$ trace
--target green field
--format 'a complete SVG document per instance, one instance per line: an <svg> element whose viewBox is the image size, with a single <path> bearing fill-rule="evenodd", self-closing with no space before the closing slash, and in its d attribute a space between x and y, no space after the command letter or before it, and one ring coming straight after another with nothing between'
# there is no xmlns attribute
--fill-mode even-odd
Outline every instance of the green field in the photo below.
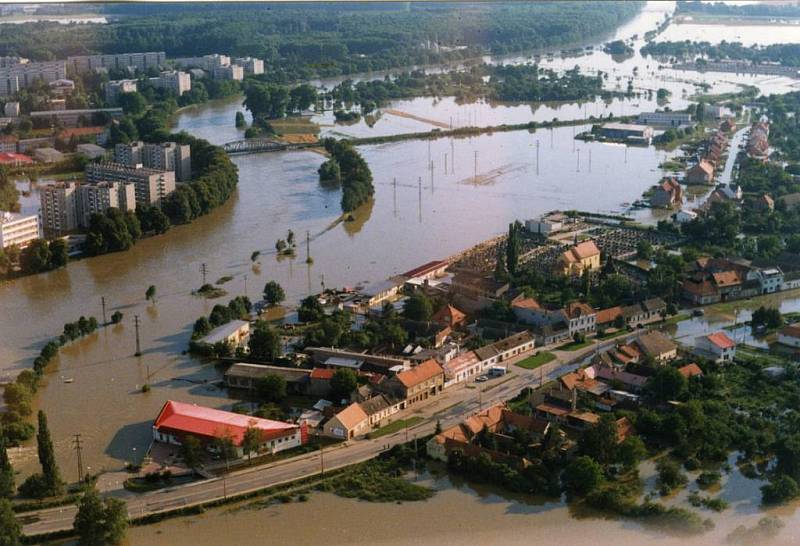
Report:
<svg viewBox="0 0 800 546"><path fill-rule="evenodd" d="M565 351L574 351L591 346L593 342L592 340L585 340L581 342L572 341L558 347L554 350Z"/></svg>
<svg viewBox="0 0 800 546"><path fill-rule="evenodd" d="M395 421L366 435L369 439L373 439L397 432L407 427L411 427L424 420L424 418L420 416L415 416Z"/></svg>
<svg viewBox="0 0 800 546"><path fill-rule="evenodd" d="M552 353L544 351L537 354L529 357L521 361L516 363L516 366L526 369L535 369L542 365L546 364L554 360L557 357Z"/></svg>

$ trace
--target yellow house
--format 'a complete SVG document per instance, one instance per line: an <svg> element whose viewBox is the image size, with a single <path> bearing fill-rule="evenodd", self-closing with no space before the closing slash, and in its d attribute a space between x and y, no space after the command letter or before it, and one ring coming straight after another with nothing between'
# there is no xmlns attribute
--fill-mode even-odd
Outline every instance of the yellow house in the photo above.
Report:
<svg viewBox="0 0 800 546"><path fill-rule="evenodd" d="M574 246L562 254L562 259L563 271L565 275L579 275L585 270L591 271L600 269L601 265L601 252L593 241L585 241Z"/></svg>

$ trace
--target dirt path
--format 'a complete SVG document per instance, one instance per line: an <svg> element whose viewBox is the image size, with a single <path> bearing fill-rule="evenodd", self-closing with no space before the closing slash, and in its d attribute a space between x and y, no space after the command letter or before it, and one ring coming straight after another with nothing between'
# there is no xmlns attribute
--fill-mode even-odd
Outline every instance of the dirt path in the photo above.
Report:
<svg viewBox="0 0 800 546"><path fill-rule="evenodd" d="M446 123L435 120L428 118L426 118L398 110L392 109L384 109L383 112L389 114L426 123L442 129L450 129L450 126Z"/></svg>

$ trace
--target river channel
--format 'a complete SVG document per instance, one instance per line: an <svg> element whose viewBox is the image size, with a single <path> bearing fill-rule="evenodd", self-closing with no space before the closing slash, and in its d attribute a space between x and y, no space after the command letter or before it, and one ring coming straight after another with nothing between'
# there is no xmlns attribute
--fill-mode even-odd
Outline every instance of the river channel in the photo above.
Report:
<svg viewBox="0 0 800 546"><path fill-rule="evenodd" d="M225 408L230 402L215 384L221 377L218 369L181 354L188 342L192 323L217 303L191 294L202 282L201 265L206 264L209 282L229 275L227 298L242 294L257 298L266 280L278 280L292 303L323 286L351 286L375 281L456 252L504 231L509 222L558 208L620 213L663 175L658 166L668 155L656 149L574 141L573 135L584 127L488 134L470 138L402 142L360 147L375 177L375 201L357 212L355 221L340 223L340 192L319 186L316 170L325 158L310 151L235 156L241 174L238 190L225 205L190 225L173 228L165 235L141 241L128 252L72 262L67 268L0 285L0 373L10 376L29 366L43 344L80 315L101 317L100 296L106 297L108 315L119 308L125 320L65 348L47 374L37 402L48 414L59 463L67 480L77 475L72 435L82 434L84 464L93 472L120 468L126 461L139 459L149 443L152 420L168 398ZM336 513L346 518L318 524L319 538L338 526L355 528L353 521L394 521L380 528L384 538L367 531L353 542L410 541L412 536L393 533L418 510L434 514L442 502L461 508L488 531L508 526L507 540L487 538L486 542L521 542L536 527L551 538L580 537L574 529L564 530L570 514L529 510L494 496L484 497L458 487L425 504L393 506L398 518L376 517L372 505L315 495L306 509L294 505L256 512L273 529L286 528L282 543L291 539L290 531L303 527L303 542L315 542L315 531L300 511L316 507L315 513ZM388 107L442 123L489 125L563 119L651 110L656 104L636 99L553 105L460 104L448 97L396 101ZM699 82L710 83L715 92L735 91L740 83L756 84L765 93L790 91L791 79L659 71L654 61L639 57L638 50L630 59L616 60L598 50L578 58L545 60L556 69L578 66L632 75L637 65L642 87L672 85L674 109L685 105ZM243 137L233 124L240 98L188 108L178 115L174 127L219 144ZM336 127L326 115L320 117L324 132L366 137L432 129L430 122L385 113L371 128L364 123ZM291 228L302 242L308 232L313 265L305 265L305 247L299 247L297 259L276 260L273 244ZM617 32L618 37L642 36L663 18L663 5L650 3L642 14ZM36 468L35 449L30 446L11 451L16 466L24 476ZM166 526L193 525L198 534L167 534L175 545L188 536L209 538L205 518L191 523L170 522ZM141 319L142 356L134 357L134 314ZM157 543L158 537L148 528L134 530L135 543ZM620 529L627 525L592 519L593 529ZM147 304L143 293L150 284L157 286L156 303ZM237 515L231 515L224 527L235 532ZM452 536L475 537L464 527ZM249 260L255 250L263 252L257 264ZM500 521L499 514L529 515ZM502 62L528 62L528 57L509 58ZM145 381L153 386L149 393L139 392ZM590 533L582 520L575 527Z"/></svg>

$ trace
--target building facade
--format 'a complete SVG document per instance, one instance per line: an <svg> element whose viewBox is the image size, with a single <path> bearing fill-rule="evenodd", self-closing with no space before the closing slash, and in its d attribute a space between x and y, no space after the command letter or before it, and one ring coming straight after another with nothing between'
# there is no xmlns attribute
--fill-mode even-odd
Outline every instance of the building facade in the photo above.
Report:
<svg viewBox="0 0 800 546"><path fill-rule="evenodd" d="M135 195L135 185L130 182L101 182L94 184L85 184L78 186L77 194L79 214L79 226L88 227L90 223L90 219L93 214L103 214L109 208L113 207L125 212L134 211L136 206Z"/></svg>
<svg viewBox="0 0 800 546"><path fill-rule="evenodd" d="M253 75L264 74L264 61L260 59L251 57L241 57L239 58L234 58L233 62L237 65L241 66L246 74Z"/></svg>
<svg viewBox="0 0 800 546"><path fill-rule="evenodd" d="M5 67L0 67L0 96L10 96L16 93L20 90L31 86L36 81L43 81L47 83L66 78L66 65L64 61L51 61L47 62L30 62L15 64Z"/></svg>
<svg viewBox="0 0 800 546"><path fill-rule="evenodd" d="M3 211L0 215L0 249L4 249L14 245L19 248L24 248L34 240L41 237L40 223L38 215L30 215L24 216Z"/></svg>
<svg viewBox="0 0 800 546"><path fill-rule="evenodd" d="M131 167L117 163L89 163L86 168L86 181L91 184L102 182L132 182L135 186L135 200L137 205L150 205L159 203L175 190L175 172L169 171Z"/></svg>
<svg viewBox="0 0 800 546"><path fill-rule="evenodd" d="M115 162L130 167L134 167L138 165L157 170L174 171L176 180L188 182L191 178L191 151L189 145L180 145L174 142L158 143L144 143L140 141L124 144L117 144L115 148Z"/></svg>
<svg viewBox="0 0 800 546"><path fill-rule="evenodd" d="M79 226L79 212L77 196L78 184L74 182L62 182L40 187L40 210L42 227L46 235L62 235L77 230Z"/></svg>
<svg viewBox="0 0 800 546"><path fill-rule="evenodd" d="M138 92L138 87L137 80L129 79L122 80L116 80L107 82L104 86L105 90L105 97L107 102L115 104L118 96L123 93L127 93Z"/></svg>
<svg viewBox="0 0 800 546"><path fill-rule="evenodd" d="M160 76L149 78L150 84L157 88L162 88L167 89L180 96L182 94L191 90L191 77L189 73L180 71L167 71L161 73Z"/></svg>
<svg viewBox="0 0 800 546"><path fill-rule="evenodd" d="M107 54L73 56L67 57L66 64L77 72L80 73L99 70L122 69L132 69L144 72L150 68L155 68L157 69L165 65L166 60L166 56L165 52L145 52L141 53Z"/></svg>

